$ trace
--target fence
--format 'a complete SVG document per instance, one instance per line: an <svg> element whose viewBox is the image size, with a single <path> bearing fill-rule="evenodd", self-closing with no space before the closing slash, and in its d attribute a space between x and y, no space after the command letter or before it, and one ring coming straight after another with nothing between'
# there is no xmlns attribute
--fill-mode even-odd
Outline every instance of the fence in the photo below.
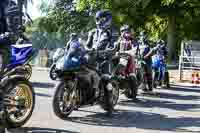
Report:
<svg viewBox="0 0 200 133"><path fill-rule="evenodd" d="M179 79L182 80L191 80L191 73L194 71L200 72L200 42L198 41L183 41L181 45L181 52L179 58Z"/></svg>
<svg viewBox="0 0 200 133"><path fill-rule="evenodd" d="M34 66L41 67L50 67L52 63L52 55L54 54L55 50L49 51L51 50L43 49L41 51L40 49L36 57L31 60L30 64Z"/></svg>

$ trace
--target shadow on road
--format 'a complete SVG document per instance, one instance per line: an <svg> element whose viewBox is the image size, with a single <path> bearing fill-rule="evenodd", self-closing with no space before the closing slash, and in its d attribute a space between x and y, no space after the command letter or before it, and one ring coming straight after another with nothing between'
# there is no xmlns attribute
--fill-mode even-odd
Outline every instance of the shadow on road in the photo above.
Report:
<svg viewBox="0 0 200 133"><path fill-rule="evenodd" d="M184 104L184 102L182 103L181 104L168 101L155 100L149 99L147 100L140 100L139 102L135 103L134 103L130 100L124 100L119 102L118 104L122 106L127 106L138 107L151 108L155 107L159 108L170 109L180 111L187 111L187 110L200 108L200 105L198 104Z"/></svg>
<svg viewBox="0 0 200 133"><path fill-rule="evenodd" d="M187 92L195 92L200 93L200 87L191 86L193 87L185 86L175 85L171 85L171 88L168 88L168 90L180 91Z"/></svg>
<svg viewBox="0 0 200 133"><path fill-rule="evenodd" d="M161 92L159 92L158 95L159 98L162 98L174 100L195 100L200 99L200 97L199 96L189 95L182 95L169 93Z"/></svg>
<svg viewBox="0 0 200 133"><path fill-rule="evenodd" d="M92 125L99 126L118 127L134 127L142 129L147 129L163 131L175 131L179 130L184 131L187 129L181 129L182 127L186 128L187 127L199 127L200 129L200 117L198 118L183 117L181 118L168 118L167 116L159 114L146 112L137 112L124 110L120 110L115 113L114 113L112 117L108 117L104 114L96 114L88 115L84 117L70 117L69 119L70 121L82 124Z"/></svg>
<svg viewBox="0 0 200 133"><path fill-rule="evenodd" d="M48 83L36 82L32 82L32 83L34 87L43 88L54 88L55 86L55 84L53 83Z"/></svg>
<svg viewBox="0 0 200 133"><path fill-rule="evenodd" d="M33 127L25 127L21 128L13 129L8 129L8 132L11 133L79 133L77 132L70 131L66 130L56 129L47 128Z"/></svg>
<svg viewBox="0 0 200 133"><path fill-rule="evenodd" d="M39 92L35 93L37 96L46 97L50 97L48 98L52 97L52 95L41 93L37 93Z"/></svg>

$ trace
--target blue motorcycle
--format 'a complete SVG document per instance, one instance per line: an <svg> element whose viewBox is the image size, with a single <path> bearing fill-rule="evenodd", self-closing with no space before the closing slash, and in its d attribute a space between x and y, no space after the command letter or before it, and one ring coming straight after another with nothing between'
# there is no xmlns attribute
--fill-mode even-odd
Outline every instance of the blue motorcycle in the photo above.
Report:
<svg viewBox="0 0 200 133"><path fill-rule="evenodd" d="M162 86L163 82L165 84L168 89L170 87L169 80L169 73L167 68L166 59L165 61L165 56L161 54L158 51L157 54L155 54L152 58L152 62L153 78L153 85L155 88L159 85L160 86Z"/></svg>
<svg viewBox="0 0 200 133"><path fill-rule="evenodd" d="M23 69L23 71L22 71L17 72L25 76L26 79L30 79L30 78L32 74L32 68L30 64L29 63L32 58L35 57L36 53L35 49L33 49L32 44L14 44L16 45L11 45L11 59L9 63L6 67L4 72L7 72L13 69L14 68L18 67L22 67Z"/></svg>

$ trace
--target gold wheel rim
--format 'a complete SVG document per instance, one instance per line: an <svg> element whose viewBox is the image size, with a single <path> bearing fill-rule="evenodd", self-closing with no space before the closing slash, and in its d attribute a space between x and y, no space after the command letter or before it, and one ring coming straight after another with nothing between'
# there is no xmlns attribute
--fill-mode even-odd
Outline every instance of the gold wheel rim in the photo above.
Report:
<svg viewBox="0 0 200 133"><path fill-rule="evenodd" d="M19 96L20 97L24 97L25 99L25 109L22 116L18 117L19 118L14 118L14 119L10 117L13 121L18 122L24 121L30 113L32 109L33 105L33 100L31 88L27 85L22 83L20 84L18 84L15 89L16 89L15 97Z"/></svg>

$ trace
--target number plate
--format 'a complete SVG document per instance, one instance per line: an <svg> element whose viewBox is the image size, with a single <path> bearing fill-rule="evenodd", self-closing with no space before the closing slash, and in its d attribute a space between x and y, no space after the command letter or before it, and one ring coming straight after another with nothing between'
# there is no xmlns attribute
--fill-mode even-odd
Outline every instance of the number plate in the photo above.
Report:
<svg viewBox="0 0 200 133"><path fill-rule="evenodd" d="M128 60L126 59L120 58L120 60L119 64L124 65L122 66L127 66L128 62Z"/></svg>

